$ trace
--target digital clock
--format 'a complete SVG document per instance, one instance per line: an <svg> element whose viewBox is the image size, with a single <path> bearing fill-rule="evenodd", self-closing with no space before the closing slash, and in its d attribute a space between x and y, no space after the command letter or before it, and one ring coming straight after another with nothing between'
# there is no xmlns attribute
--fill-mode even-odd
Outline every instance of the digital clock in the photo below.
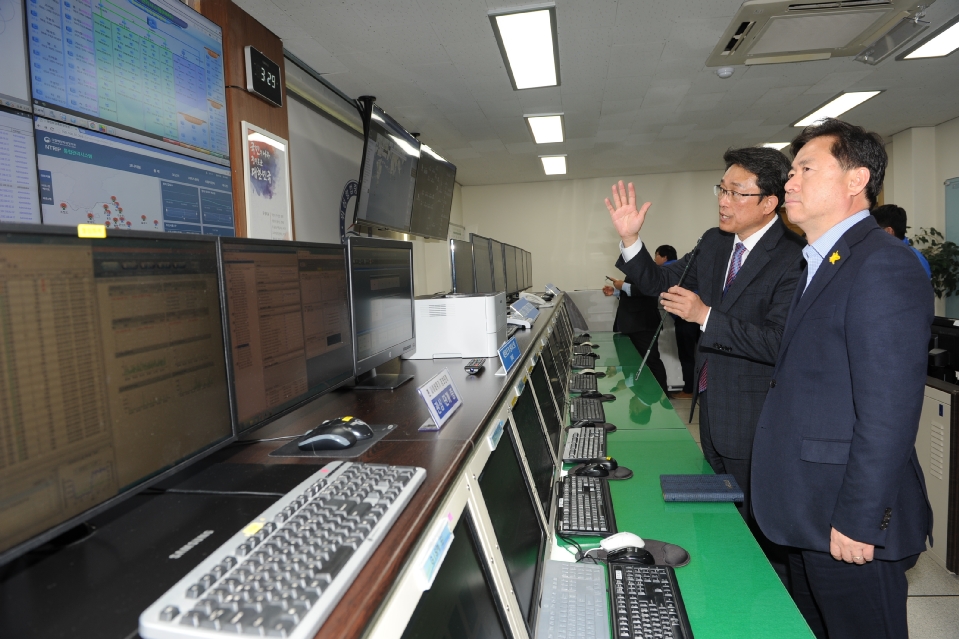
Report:
<svg viewBox="0 0 959 639"><path fill-rule="evenodd" d="M245 49L247 84L247 90L261 97L277 107L282 107L282 82L279 65L255 48L247 45Z"/></svg>

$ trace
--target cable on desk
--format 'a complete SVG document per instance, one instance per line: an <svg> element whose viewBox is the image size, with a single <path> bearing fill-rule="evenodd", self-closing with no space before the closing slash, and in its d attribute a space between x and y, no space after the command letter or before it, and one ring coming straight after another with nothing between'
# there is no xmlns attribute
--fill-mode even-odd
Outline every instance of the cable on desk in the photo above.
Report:
<svg viewBox="0 0 959 639"><path fill-rule="evenodd" d="M304 435L293 435L291 436L283 436L271 438L256 439L248 440L238 440L234 442L230 445L246 445L251 444L283 440L298 439Z"/></svg>
<svg viewBox="0 0 959 639"><path fill-rule="evenodd" d="M581 545L574 539L562 533L556 532L557 536L564 541L576 548L576 552L572 553L577 563L582 562L586 559L590 559L590 563L597 564L599 563L596 558L589 555L583 549Z"/></svg>

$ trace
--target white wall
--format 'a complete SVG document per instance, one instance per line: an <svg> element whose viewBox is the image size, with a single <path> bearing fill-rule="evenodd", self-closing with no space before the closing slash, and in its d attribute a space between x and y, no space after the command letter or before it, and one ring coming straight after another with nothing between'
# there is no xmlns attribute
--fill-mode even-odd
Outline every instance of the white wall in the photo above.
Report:
<svg viewBox="0 0 959 639"><path fill-rule="evenodd" d="M711 189L722 177L722 170L711 171L569 180L503 185L462 187L462 217L467 230L530 250L533 257L533 290L542 290L545 283L551 282L567 290L601 288L605 275L620 276L614 265L618 256L618 239L603 200L611 194L611 185L620 178L634 182L640 202L648 200L653 203L641 236L653 248L662 244L672 244L681 255L692 249L696 240L707 229L717 225L717 201Z"/></svg>

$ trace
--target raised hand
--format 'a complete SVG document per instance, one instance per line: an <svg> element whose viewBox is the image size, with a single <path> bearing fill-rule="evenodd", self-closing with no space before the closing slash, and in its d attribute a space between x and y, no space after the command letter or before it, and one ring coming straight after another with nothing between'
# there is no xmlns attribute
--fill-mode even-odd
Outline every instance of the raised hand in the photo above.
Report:
<svg viewBox="0 0 959 639"><path fill-rule="evenodd" d="M622 180L612 186L612 202L609 197L605 199L605 203L610 213L612 221L625 246L630 246L638 240L639 233L651 204L647 201L638 211L636 205L636 198L634 185L630 182L627 187Z"/></svg>

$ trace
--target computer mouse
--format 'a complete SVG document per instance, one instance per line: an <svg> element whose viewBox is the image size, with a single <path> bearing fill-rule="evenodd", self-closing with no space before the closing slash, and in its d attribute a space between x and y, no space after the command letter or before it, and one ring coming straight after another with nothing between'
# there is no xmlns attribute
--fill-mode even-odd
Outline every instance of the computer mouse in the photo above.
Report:
<svg viewBox="0 0 959 639"><path fill-rule="evenodd" d="M580 394L580 397L585 398L596 398L598 399L603 397L603 394L597 391L585 391Z"/></svg>
<svg viewBox="0 0 959 639"><path fill-rule="evenodd" d="M627 531L622 531L603 539L600 543L601 548L609 552L615 550L626 547L630 547L645 548L645 541L634 533Z"/></svg>
<svg viewBox="0 0 959 639"><path fill-rule="evenodd" d="M605 459L587 463L580 468L576 469L573 474L578 476L599 477L605 477L609 476L610 472L618 468L618 464L613 458L605 458Z"/></svg>
<svg viewBox="0 0 959 639"><path fill-rule="evenodd" d="M308 433L297 443L299 450L339 450L348 448L356 444L357 438L347 426L343 425L334 425L332 426L321 426Z"/></svg>
<svg viewBox="0 0 959 639"><path fill-rule="evenodd" d="M590 427L595 426L593 422L589 420L583 419L584 420L579 420L571 424L570 428L575 428Z"/></svg>
<svg viewBox="0 0 959 639"><path fill-rule="evenodd" d="M633 547L624 547L607 553L607 562L614 562L647 565L655 565L655 559L649 551L643 548Z"/></svg>
<svg viewBox="0 0 959 639"><path fill-rule="evenodd" d="M330 428L340 425L347 427L352 432L356 439L370 439L373 435L373 431L367 423L358 418L351 416L344 416L324 421L315 431L317 433L322 429Z"/></svg>
<svg viewBox="0 0 959 639"><path fill-rule="evenodd" d="M582 369L574 372L582 374L594 375L601 378L606 376L606 374L602 372L599 372L594 369Z"/></svg>

